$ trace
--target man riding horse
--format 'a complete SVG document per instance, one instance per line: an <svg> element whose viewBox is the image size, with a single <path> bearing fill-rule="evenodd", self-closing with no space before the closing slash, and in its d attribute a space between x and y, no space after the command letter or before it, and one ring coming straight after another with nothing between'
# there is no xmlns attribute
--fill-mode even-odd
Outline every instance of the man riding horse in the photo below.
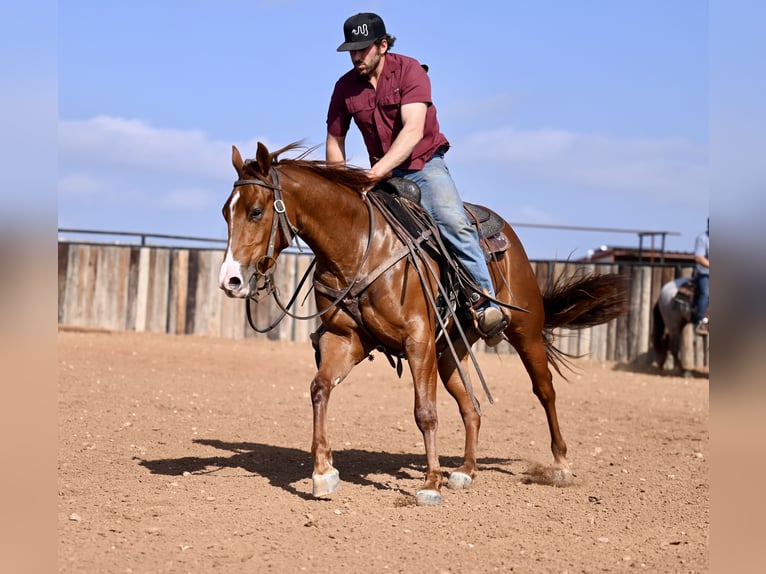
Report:
<svg viewBox="0 0 766 574"><path fill-rule="evenodd" d="M694 278L697 296L693 320L695 328L695 332L699 335L704 336L708 335L709 324L707 313L709 302L709 263L709 217L708 219L706 231L696 238L694 255L695 263L695 271Z"/></svg>
<svg viewBox="0 0 766 574"><path fill-rule="evenodd" d="M361 131L369 156L371 167L367 172L371 187L382 179L392 176L410 180L420 187L422 205L434 220L442 237L481 291L471 295L479 332L489 345L497 345L502 339L501 334L509 323L509 310L503 312L495 302L495 293L477 232L468 220L458 191L443 158L451 145L440 131L436 109L432 102L430 81L425 68L415 59L389 52L396 39L388 34L383 21L377 14L361 13L347 19L344 25L345 42L336 49L349 52L354 68L342 76L335 85L327 116L326 161L332 164L344 164L346 160L345 140L352 118Z"/></svg>

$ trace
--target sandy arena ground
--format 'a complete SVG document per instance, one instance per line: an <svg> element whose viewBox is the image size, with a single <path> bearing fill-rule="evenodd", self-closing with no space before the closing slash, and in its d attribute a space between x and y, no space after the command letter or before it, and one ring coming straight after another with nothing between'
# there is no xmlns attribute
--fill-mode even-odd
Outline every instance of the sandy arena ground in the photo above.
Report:
<svg viewBox="0 0 766 574"><path fill-rule="evenodd" d="M559 416L575 477L574 485L562 488L536 482L536 468L552 463L545 417L516 355L479 354L479 361L496 400L493 406L479 393L484 413L480 439L479 476L469 491L444 490L442 507L418 507L413 502L425 468L424 448L412 414L413 400L410 378L398 379L383 355L358 366L332 394L330 436L342 482L331 500L316 500L311 497L311 409L308 388L315 369L310 345L251 340L241 341L143 334L60 331L58 336L59 434L58 491L58 566L61 573L257 572L556 573L625 572L709 572L710 491L709 382L706 376L686 378L631 371L614 364L579 361L569 383L556 376ZM464 435L456 406L443 388L439 388L439 446L444 471L459 465Z"/></svg>

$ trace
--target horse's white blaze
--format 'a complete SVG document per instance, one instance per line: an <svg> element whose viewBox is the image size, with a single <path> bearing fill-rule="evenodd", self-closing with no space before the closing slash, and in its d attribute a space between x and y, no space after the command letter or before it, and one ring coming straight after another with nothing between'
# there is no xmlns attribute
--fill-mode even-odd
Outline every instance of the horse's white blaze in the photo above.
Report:
<svg viewBox="0 0 766 574"><path fill-rule="evenodd" d="M236 293L241 290L242 287L246 287L243 280L240 264L234 258L232 250L232 243L233 227L235 208L240 196L239 191L236 191L232 197L229 206L229 220L228 239L225 257L219 272L219 287L227 292ZM231 279L238 279L241 285L240 289L230 289L230 285Z"/></svg>
<svg viewBox="0 0 766 574"><path fill-rule="evenodd" d="M226 257L227 259L230 257L231 253L232 235L234 218L235 208L238 201L240 197L240 192L236 190L232 197L229 205L228 232L228 237Z"/></svg>
<svg viewBox="0 0 766 574"><path fill-rule="evenodd" d="M226 290L231 290L229 286L231 279L238 279L242 282L241 268L238 262L234 259L230 250L227 250L225 258L221 266L219 274L219 288Z"/></svg>

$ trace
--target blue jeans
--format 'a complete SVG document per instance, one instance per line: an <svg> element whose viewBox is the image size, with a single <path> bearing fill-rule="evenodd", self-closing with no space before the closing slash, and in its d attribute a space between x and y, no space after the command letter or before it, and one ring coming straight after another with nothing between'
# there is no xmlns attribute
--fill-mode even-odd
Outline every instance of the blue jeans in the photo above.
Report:
<svg viewBox="0 0 766 574"><path fill-rule="evenodd" d="M709 305L709 274L698 274L695 276L698 292L698 296L694 319L694 324L698 325L705 316Z"/></svg>
<svg viewBox="0 0 766 574"><path fill-rule="evenodd" d="M454 255L471 275L476 283L494 298L495 293L485 258L479 242L478 233L470 223L464 209L462 200L441 153L436 153L421 170L411 170L397 169L393 171L393 176L405 178L416 183L421 188L421 204L434 220L443 239Z"/></svg>

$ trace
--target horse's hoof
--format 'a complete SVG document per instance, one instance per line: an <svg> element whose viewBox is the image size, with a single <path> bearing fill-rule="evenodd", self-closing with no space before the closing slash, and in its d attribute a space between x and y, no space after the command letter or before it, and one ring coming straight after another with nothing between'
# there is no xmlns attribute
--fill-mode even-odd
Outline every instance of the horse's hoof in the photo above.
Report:
<svg viewBox="0 0 766 574"><path fill-rule="evenodd" d="M416 493L416 498L418 505L423 506L428 506L441 505L442 499L441 495L438 491L434 490L421 490Z"/></svg>
<svg viewBox="0 0 766 574"><path fill-rule="evenodd" d="M329 496L338 486L340 482L339 477L339 473L337 469L332 469L334 470L322 475L312 474L313 489L312 493L314 497L322 497Z"/></svg>
<svg viewBox="0 0 766 574"><path fill-rule="evenodd" d="M570 469L566 468L552 468L550 474L552 483L556 485L562 486L571 485L574 481L574 476Z"/></svg>
<svg viewBox="0 0 766 574"><path fill-rule="evenodd" d="M454 490L462 490L470 488L472 482L472 478L468 475L462 472L455 471L450 474L448 480L447 487Z"/></svg>

